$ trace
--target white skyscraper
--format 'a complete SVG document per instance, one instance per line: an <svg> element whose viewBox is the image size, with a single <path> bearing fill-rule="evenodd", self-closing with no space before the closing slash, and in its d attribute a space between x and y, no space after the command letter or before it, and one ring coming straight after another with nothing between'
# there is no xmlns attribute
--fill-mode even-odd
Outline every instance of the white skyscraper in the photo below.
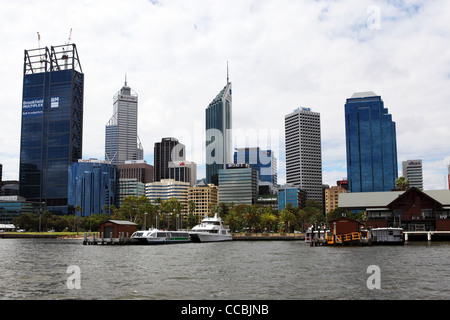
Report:
<svg viewBox="0 0 450 320"><path fill-rule="evenodd" d="M321 142L320 114L316 112L312 112L310 108L298 108L292 113L285 116L285 133L286 155L286 182L298 187L306 192L306 198L315 200L322 204L323 199L322 186L322 165Z"/></svg>
<svg viewBox="0 0 450 320"><path fill-rule="evenodd" d="M402 169L403 177L405 177L409 182L409 187L415 187L421 190L423 190L423 177L422 164L422 160L408 160L402 162Z"/></svg>
<svg viewBox="0 0 450 320"><path fill-rule="evenodd" d="M109 161L113 164L123 164L129 160L143 160L143 149L139 139L137 131L138 115L138 95L132 91L125 80L125 84L121 89L114 97L113 110L113 115L106 126L105 149L105 160Z"/></svg>

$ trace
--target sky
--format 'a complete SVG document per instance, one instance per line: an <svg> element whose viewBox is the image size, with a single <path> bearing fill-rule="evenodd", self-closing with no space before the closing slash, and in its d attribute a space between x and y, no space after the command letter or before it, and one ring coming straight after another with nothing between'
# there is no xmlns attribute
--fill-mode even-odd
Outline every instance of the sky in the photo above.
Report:
<svg viewBox="0 0 450 320"><path fill-rule="evenodd" d="M19 168L21 112L24 50L38 48L38 31L41 46L57 46L70 42L76 44L85 78L84 97L83 157L104 160L105 125L113 114L113 97L122 87L126 77L129 85L139 96L139 117L138 130L147 162L153 164L153 144L165 137L175 137L187 147L187 160L198 163L198 179L205 176L204 135L206 107L226 85L227 61L233 89L233 111L234 147L257 146L273 149L278 160L278 183L285 183L284 117L299 107L307 107L321 114L323 183L332 186L347 176L346 161L344 107L346 100L356 92L372 91L381 96L397 127L397 145L399 172L401 177L401 162L410 159L423 159L424 189L443 189L448 186L446 176L450 162L450 29L447 22L450 15L450 1L444 0L333 0L153 0L76 0L0 0L0 34L2 43L0 69L1 115L0 154L4 180L17 180Z"/></svg>

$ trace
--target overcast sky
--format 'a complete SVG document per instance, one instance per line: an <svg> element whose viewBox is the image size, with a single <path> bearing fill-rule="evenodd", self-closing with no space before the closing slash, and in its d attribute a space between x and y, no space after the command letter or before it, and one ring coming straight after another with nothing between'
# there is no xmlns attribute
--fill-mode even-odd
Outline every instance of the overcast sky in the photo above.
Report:
<svg viewBox="0 0 450 320"><path fill-rule="evenodd" d="M0 0L0 29L1 43L0 82L2 115L0 119L0 161L3 165L3 180L18 179L24 50L38 48L37 31L41 36L41 47L65 44L72 28L71 42L76 44L85 76L83 158L104 159L105 125L113 113L113 97L123 85L126 73L129 85L139 96L139 134L148 164L153 164L153 144L165 137L176 137L187 146L187 159L199 163L198 178L204 177L204 110L226 83L226 65L229 60L230 80L233 86L233 126L237 135L233 147L259 146L275 149L278 160L279 183L285 183L284 116L298 107L308 107L321 114L323 182L332 186L346 175L344 104L355 92L372 91L380 95L397 125L399 176L402 160L423 159L425 189L442 189L446 187L447 166L450 162L450 29L448 25L450 0L419 1L415 0L337 0L333 1L291 0L163 0L159 1L137 0Z"/></svg>

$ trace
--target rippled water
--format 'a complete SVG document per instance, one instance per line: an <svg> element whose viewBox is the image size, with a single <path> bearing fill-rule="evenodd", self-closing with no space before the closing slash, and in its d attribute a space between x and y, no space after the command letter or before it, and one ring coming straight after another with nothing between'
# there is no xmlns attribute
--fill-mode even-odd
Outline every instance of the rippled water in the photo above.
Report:
<svg viewBox="0 0 450 320"><path fill-rule="evenodd" d="M344 299L450 299L450 242L410 243L400 247L312 247L300 241L236 241L219 243L185 244L162 246L85 246L77 240L2 239L0 243L0 299L125 299L242 300ZM369 290L366 283L369 276L366 269L371 265L378 265L381 271L381 289ZM72 274L67 273L67 267L76 265L80 268L80 289L68 289L67 280Z"/></svg>

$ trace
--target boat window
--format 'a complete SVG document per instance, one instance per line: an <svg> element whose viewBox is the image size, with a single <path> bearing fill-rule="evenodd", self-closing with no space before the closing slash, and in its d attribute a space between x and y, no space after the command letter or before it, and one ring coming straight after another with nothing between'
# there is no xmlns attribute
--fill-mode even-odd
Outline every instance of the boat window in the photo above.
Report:
<svg viewBox="0 0 450 320"><path fill-rule="evenodd" d="M143 233L144 232L137 232L133 235L136 237L142 237Z"/></svg>
<svg viewBox="0 0 450 320"><path fill-rule="evenodd" d="M158 232L157 235L157 237L167 237L167 233L165 232Z"/></svg>

